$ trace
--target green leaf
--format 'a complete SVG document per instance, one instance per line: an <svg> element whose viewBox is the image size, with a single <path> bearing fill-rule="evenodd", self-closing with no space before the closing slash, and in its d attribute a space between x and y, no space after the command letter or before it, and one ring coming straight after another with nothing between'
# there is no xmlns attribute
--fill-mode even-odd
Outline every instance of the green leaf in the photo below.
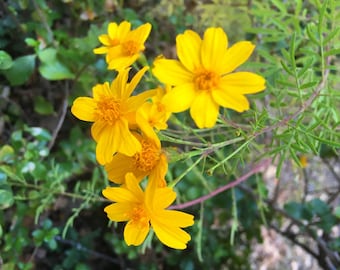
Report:
<svg viewBox="0 0 340 270"><path fill-rule="evenodd" d="M335 207L334 211L334 215L339 219L340 219L340 205L336 207Z"/></svg>
<svg viewBox="0 0 340 270"><path fill-rule="evenodd" d="M325 215L330 212L330 209L328 205L323 201L318 198L316 198L308 202L308 208L315 214L320 217L321 217Z"/></svg>
<svg viewBox="0 0 340 270"><path fill-rule="evenodd" d="M304 89L313 87L317 85L318 83L318 81L312 81L301 85L300 88L301 90Z"/></svg>
<svg viewBox="0 0 340 270"><path fill-rule="evenodd" d="M54 110L52 104L45 99L45 98L41 96L36 96L34 100L34 110L38 113L42 115L48 115L53 114Z"/></svg>
<svg viewBox="0 0 340 270"><path fill-rule="evenodd" d="M300 203L294 202L290 202L284 205L284 209L289 213L289 215L296 219L300 219L302 217L302 213L303 207Z"/></svg>
<svg viewBox="0 0 340 270"><path fill-rule="evenodd" d="M1 191L0 189L0 209L2 210L10 207L14 202L13 195L11 191L2 189Z"/></svg>
<svg viewBox="0 0 340 270"><path fill-rule="evenodd" d="M26 44L31 47L36 48L39 46L39 41L32 38L26 38L25 41Z"/></svg>
<svg viewBox="0 0 340 270"><path fill-rule="evenodd" d="M45 78L49 80L55 80L72 79L75 77L74 75L67 67L57 60L51 62L43 64L39 67L39 71L41 75Z"/></svg>
<svg viewBox="0 0 340 270"><path fill-rule="evenodd" d="M14 149L9 145L5 145L1 147L0 152L0 162L8 162L12 160L14 156Z"/></svg>
<svg viewBox="0 0 340 270"><path fill-rule="evenodd" d="M312 68L313 62L314 62L314 58L313 57L309 59L304 64L303 68L302 68L298 71L298 75L299 79L302 75L304 75L307 70L311 68Z"/></svg>
<svg viewBox="0 0 340 270"><path fill-rule="evenodd" d="M35 66L35 60L36 56L34 55L26 55L15 59L11 68L4 70L3 73L12 86L16 86L24 84L31 76L33 73Z"/></svg>
<svg viewBox="0 0 340 270"><path fill-rule="evenodd" d="M337 35L340 30L340 27L337 27L326 36L323 41L323 45L325 45Z"/></svg>
<svg viewBox="0 0 340 270"><path fill-rule="evenodd" d="M330 50L325 52L324 55L326 57L332 55L339 55L340 53L340 48L334 48L336 49L332 49Z"/></svg>
<svg viewBox="0 0 340 270"><path fill-rule="evenodd" d="M0 171L0 186L3 185L5 185L7 182L7 175L3 172Z"/></svg>
<svg viewBox="0 0 340 270"><path fill-rule="evenodd" d="M57 52L57 50L53 48L48 48L43 50L42 50L38 52L38 56L39 60L43 63L46 63L55 62L57 58L56 56Z"/></svg>
<svg viewBox="0 0 340 270"><path fill-rule="evenodd" d="M307 34L310 40L317 45L319 45L318 37L317 37L315 29L316 27L314 23L309 23L311 24L308 24L306 28Z"/></svg>
<svg viewBox="0 0 340 270"><path fill-rule="evenodd" d="M9 54L2 50L0 50L0 70L5 70L11 68L13 66L13 62L12 58Z"/></svg>

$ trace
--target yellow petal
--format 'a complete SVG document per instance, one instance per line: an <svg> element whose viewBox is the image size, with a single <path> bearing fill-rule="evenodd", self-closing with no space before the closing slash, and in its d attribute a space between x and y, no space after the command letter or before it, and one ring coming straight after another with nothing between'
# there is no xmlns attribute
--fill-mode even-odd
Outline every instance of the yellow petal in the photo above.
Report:
<svg viewBox="0 0 340 270"><path fill-rule="evenodd" d="M135 29L136 30L131 31L130 37L128 37L132 40L136 41L137 44L139 44L143 45L146 40L148 37L150 33L151 29L151 25L150 23L146 23Z"/></svg>
<svg viewBox="0 0 340 270"><path fill-rule="evenodd" d="M193 80L193 74L184 67L180 62L176 60L166 59L158 59L154 61L154 68L152 69L152 73L163 83L171 85L180 85L192 82Z"/></svg>
<svg viewBox="0 0 340 270"><path fill-rule="evenodd" d="M183 230L178 227L173 227L163 223L158 220L152 219L151 224L154 230L156 235L162 243L169 247L176 249L184 249L187 247L186 243L191 239L190 235Z"/></svg>
<svg viewBox="0 0 340 270"><path fill-rule="evenodd" d="M145 110L144 109L149 106L148 105L152 106L152 104L148 102L146 102L138 111L137 109L136 118L136 122L138 126L141 130L145 136L152 140L156 142L157 146L161 147L160 146L160 142L157 135L154 130L149 121L149 115L147 115Z"/></svg>
<svg viewBox="0 0 340 270"><path fill-rule="evenodd" d="M92 122L95 121L95 115L96 103L93 98L85 97L78 97L73 103L71 110L72 114L81 120L86 121Z"/></svg>
<svg viewBox="0 0 340 270"><path fill-rule="evenodd" d="M119 40L124 40L129 33L130 33L131 27L131 23L127 22L128 21L124 21L120 23L118 27L116 39L117 38L121 39Z"/></svg>
<svg viewBox="0 0 340 270"><path fill-rule="evenodd" d="M152 189L151 185L150 184L146 190L146 191L145 195L147 199L151 198L148 203L149 203L153 205L148 205L151 209L152 210L157 211L157 209L163 209L167 207L173 203L176 198L176 193L170 188L166 187L162 188L158 188Z"/></svg>
<svg viewBox="0 0 340 270"><path fill-rule="evenodd" d="M265 88L265 80L263 77L253 73L249 72L235 72L222 77L221 83L221 87L225 88L226 89L230 92L241 94L250 94L259 92L264 90Z"/></svg>
<svg viewBox="0 0 340 270"><path fill-rule="evenodd" d="M160 159L156 167L150 173L148 178L150 183L152 183L158 187L165 187L166 185L165 176L168 170L168 162L165 154L161 154ZM168 204L170 205L172 202Z"/></svg>
<svg viewBox="0 0 340 270"><path fill-rule="evenodd" d="M113 40L117 38L117 34L118 26L117 24L112 22L113 23L109 23L108 28L108 35L111 40Z"/></svg>
<svg viewBox="0 0 340 270"><path fill-rule="evenodd" d="M124 237L125 241L128 246L132 245L137 246L143 243L146 237L149 232L149 223L143 222L129 221L126 225L124 229Z"/></svg>
<svg viewBox="0 0 340 270"><path fill-rule="evenodd" d="M101 43L106 46L107 46L111 45L109 36L105 34L101 35L98 37L98 38Z"/></svg>
<svg viewBox="0 0 340 270"><path fill-rule="evenodd" d="M115 136L119 139L119 143L117 143L118 147L117 148L117 152L119 152L128 156L132 156L137 152L141 151L141 144L131 132L128 126L128 121L122 119L115 122Z"/></svg>
<svg viewBox="0 0 340 270"><path fill-rule="evenodd" d="M215 90L211 93L214 99L219 105L223 107L232 109L238 112L242 112L249 109L249 103L246 97L241 94L236 94L238 93L230 92L229 90L217 89L219 90Z"/></svg>
<svg viewBox="0 0 340 270"><path fill-rule="evenodd" d="M123 184L125 181L125 176L127 172L133 172L134 168L133 163L133 159L130 157L117 153L117 154L113 156L113 158L111 162L105 165L105 169L108 175L109 180L115 183L119 184Z"/></svg>
<svg viewBox="0 0 340 270"><path fill-rule="evenodd" d="M176 48L178 57L183 65L188 69L188 70L193 71L199 67L201 66L200 55L201 38L200 37L196 32L190 30L186 30L183 34L178 35L176 39Z"/></svg>
<svg viewBox="0 0 340 270"><path fill-rule="evenodd" d="M134 205L128 202L124 203L117 203L111 204L107 206L104 208L104 212L106 212L109 219L116 222L128 221L130 219L131 215L130 213L132 213Z"/></svg>
<svg viewBox="0 0 340 270"><path fill-rule="evenodd" d="M128 69L124 69L120 70L117 76L111 84L110 88L110 92L115 94L115 96L119 99L123 99L123 95L125 98L125 93L127 85L128 75L129 77L129 72L130 68L126 68Z"/></svg>
<svg viewBox="0 0 340 270"><path fill-rule="evenodd" d="M220 74L222 68L223 63L221 61L221 57L226 54L228 43L227 36L222 28L214 28L210 27L205 31L204 36L202 43L201 55L202 63L205 69L210 70L216 71L216 73Z"/></svg>
<svg viewBox="0 0 340 270"><path fill-rule="evenodd" d="M107 123L104 121L99 121L101 120L94 122L91 128L91 134L93 138L97 143L99 139L103 130L107 127Z"/></svg>
<svg viewBox="0 0 340 270"><path fill-rule="evenodd" d="M102 84L96 84L92 89L93 94L93 98L97 101L103 98L103 97L105 98L110 97L114 97L114 92L110 90L110 86L108 82L106 82Z"/></svg>
<svg viewBox="0 0 340 270"><path fill-rule="evenodd" d="M191 106L190 110L190 114L193 119L198 127L201 128L209 128L213 127L216 123L217 117L218 117L219 107L217 103L212 99L210 92L206 91L201 91L195 98Z"/></svg>
<svg viewBox="0 0 340 270"><path fill-rule="evenodd" d="M222 63L224 67L222 72L221 73L221 74L225 74L230 72L234 70L241 65L249 58L253 51L255 47L251 42L246 41L242 41L235 44L227 50L227 51L221 59L221 63Z"/></svg>
<svg viewBox="0 0 340 270"><path fill-rule="evenodd" d="M122 95L122 99L123 97L124 99L129 97L137 86L140 81L145 73L149 68L150 67L146 66L144 67L136 73L136 74L132 79L128 85L127 89L126 87L126 92Z"/></svg>
<svg viewBox="0 0 340 270"><path fill-rule="evenodd" d="M103 196L110 200L114 202L121 203L127 202L134 203L138 203L140 202L136 196L129 190L125 188L119 187L106 187L102 192Z"/></svg>
<svg viewBox="0 0 340 270"><path fill-rule="evenodd" d="M104 46L97 48L93 49L93 53L96 54L104 54L108 53L108 49L109 51L108 47L105 47Z"/></svg>
<svg viewBox="0 0 340 270"><path fill-rule="evenodd" d="M126 105L128 107L128 111L137 111L137 109L141 107L146 100L154 96L156 92L156 90L146 90L148 91L143 91L143 92L135 96L132 96L127 100Z"/></svg>
<svg viewBox="0 0 340 270"><path fill-rule="evenodd" d="M120 141L119 135L121 135L117 132L117 128L116 125L111 125L113 126L107 125L105 126L101 125L102 129L99 134L97 138L96 155L97 161L102 165L106 164L110 162L111 162L114 153L116 153L119 147Z"/></svg>
<svg viewBox="0 0 340 270"><path fill-rule="evenodd" d="M193 83L185 83L187 84L180 85L175 87L166 94L163 98L162 102L165 106L167 111L177 113L177 112L181 112L187 110L191 105L194 99L196 94L195 89L195 87Z"/></svg>
<svg viewBox="0 0 340 270"><path fill-rule="evenodd" d="M190 214L183 212L175 210L164 210L157 213L157 219L163 220L162 221L162 222L170 226L183 228L191 226L194 224L194 216Z"/></svg>
<svg viewBox="0 0 340 270"><path fill-rule="evenodd" d="M139 182L133 174L134 173L127 173L125 177L125 182L127 190L128 189L132 192L139 202L143 202L144 200L144 193L139 184Z"/></svg>
<svg viewBox="0 0 340 270"><path fill-rule="evenodd" d="M130 66L139 58L140 54L139 53L131 56L122 56L114 57L110 60L106 62L108 62L108 69L113 70L118 70L118 71L126 68ZM110 50L109 53L108 55L110 55ZM120 46L119 44L118 46Z"/></svg>

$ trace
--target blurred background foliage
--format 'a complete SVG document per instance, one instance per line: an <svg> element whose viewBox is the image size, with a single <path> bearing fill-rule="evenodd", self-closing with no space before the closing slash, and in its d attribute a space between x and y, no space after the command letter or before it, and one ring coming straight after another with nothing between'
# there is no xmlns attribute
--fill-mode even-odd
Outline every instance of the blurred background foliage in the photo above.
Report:
<svg viewBox="0 0 340 270"><path fill-rule="evenodd" d="M339 269L340 234L339 223L340 218L339 107L340 2L335 0L287 1L178 0L170 1L89 0L85 1L59 0L0 0L0 255L0 268L5 269L261 269ZM134 27L150 21L153 28L146 45L146 58L150 63L159 54L175 58L175 36L188 28L202 33L209 26L221 26L227 32L230 45L243 39L256 43L256 50L250 61L242 66L241 70L249 70L263 75L267 81L267 91L251 97L252 109L242 115L222 109L219 124L212 130L195 130L187 114L178 115L170 120L169 129L162 133L164 144L174 160L181 159L181 154L200 149L202 154L171 163L167 177L169 181L186 174L177 188L179 203L195 199L245 174L257 164L269 159L271 164L265 167L262 173L253 175L244 183L201 204L185 209L195 215L196 224L188 230L193 238L186 251L169 250L150 237L142 247L127 247L122 238L122 224L110 224L103 210L107 203L101 196L101 190L109 184L104 171L97 165L94 153L95 146L89 132L89 124L77 120L70 113L69 108L76 96L90 96L93 85L114 79L114 73L107 70L104 59L93 54L92 49L99 45L97 36L106 32L109 21L130 21ZM204 147L231 139L235 141L206 154ZM154 87L154 80L144 80L141 87ZM275 250L284 256L271 256ZM284 237L277 243L274 235ZM295 262L301 268L292 268Z"/></svg>

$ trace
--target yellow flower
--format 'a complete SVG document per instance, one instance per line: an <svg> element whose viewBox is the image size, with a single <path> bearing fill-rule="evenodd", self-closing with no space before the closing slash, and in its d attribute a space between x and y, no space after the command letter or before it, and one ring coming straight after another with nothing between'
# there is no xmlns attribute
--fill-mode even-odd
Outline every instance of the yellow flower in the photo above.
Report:
<svg viewBox="0 0 340 270"><path fill-rule="evenodd" d="M144 24L133 30L131 30L131 25L128 21L123 21L118 25L115 23L110 23L108 26L108 34L99 35L99 39L103 46L95 49L92 51L96 54L106 54L106 61L108 64L108 69L112 69L119 70L128 67L134 63L139 57L141 52L143 52L145 48L144 44L150 33L151 29L151 24L149 23Z"/></svg>
<svg viewBox="0 0 340 270"><path fill-rule="evenodd" d="M127 82L128 79L129 69L121 70L116 78L109 86L109 83L99 84L93 87L93 98L87 97L80 97L75 100L71 109L72 112L78 119L95 123L92 125L91 132L93 137L97 143L96 150L96 156L99 163L103 165L111 161L115 152L119 152L131 157L137 152L141 151L142 147L140 143L130 131L129 126L136 125L135 119L136 111L144 102L147 99L154 95L155 91L146 91L141 94L134 96L130 96L143 75L146 71L148 67L145 67L134 76L130 83Z"/></svg>
<svg viewBox="0 0 340 270"><path fill-rule="evenodd" d="M109 219L116 222L128 221L124 229L124 238L127 245L133 245L137 246L143 243L150 229L150 224L156 235L163 244L175 249L185 249L187 242L191 239L190 235L181 229L193 225L193 216L189 214L174 210L169 210L165 209L175 200L176 194L172 189L167 187L161 188L157 188L149 183L144 193L139 185L137 180L132 173L127 173L126 178L125 185L121 187L108 187L102 192L105 197L115 203L108 205L104 210L107 214Z"/></svg>
<svg viewBox="0 0 340 270"><path fill-rule="evenodd" d="M154 63L153 74L162 82L174 86L172 90L163 97L163 102L167 105L167 109L172 112L179 112L184 111L190 108L190 113L196 124L200 128L209 128L214 126L218 116L219 106L232 109L239 112L249 109L249 103L247 99L244 95L258 92L264 90L265 86L265 81L263 77L250 72L240 72L230 73L233 71L247 60L253 51L255 46L249 42L245 41L239 42L228 48L228 43L227 36L222 28L209 28L205 31L203 41L196 32L189 30L177 36L176 41L177 53L179 60L157 58Z"/></svg>
<svg viewBox="0 0 340 270"><path fill-rule="evenodd" d="M117 153L113 158L111 162L105 165L105 169L108 174L108 178L113 182L119 184L123 184L125 180L126 173L130 172L134 174L138 181L142 180L145 176L149 176L149 180L155 183L158 187L162 187L166 186L165 177L168 168L168 164L166 156L162 149L158 138L157 137L158 143L144 136L134 133L135 136L138 140L142 146L141 150L132 156L128 156L120 153Z"/></svg>
<svg viewBox="0 0 340 270"><path fill-rule="evenodd" d="M138 110L136 116L136 121L139 127L146 136L152 139L157 142L159 141L154 129L156 129L156 131L163 130L167 129L167 121L171 114L166 109L166 107L162 100L162 99L166 92L166 89L159 87L156 89L157 93L150 101L146 101Z"/></svg>

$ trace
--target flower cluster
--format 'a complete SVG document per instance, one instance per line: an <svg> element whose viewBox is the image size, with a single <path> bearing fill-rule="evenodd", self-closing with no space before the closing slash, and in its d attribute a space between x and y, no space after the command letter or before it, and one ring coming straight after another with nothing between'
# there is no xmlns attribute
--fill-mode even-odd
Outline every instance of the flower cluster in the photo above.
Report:
<svg viewBox="0 0 340 270"><path fill-rule="evenodd" d="M93 50L95 54L105 54L108 69L117 71L117 77L110 83L98 84L92 88L93 97L78 97L74 102L71 110L74 115L81 120L92 122L91 134L96 143L96 155L98 163L104 166L110 181L118 185L103 190L103 196L113 202L104 209L110 220L117 222L127 221L124 231L124 239L128 245L140 245L145 239L151 227L162 243L176 249L184 249L191 236L181 228L193 225L193 216L182 212L166 209L176 199L176 193L168 186L165 178L168 168L168 160L157 133L167 128L167 122L172 114L190 109L190 113L196 125L200 128L209 128L214 126L217 120L220 106L241 112L249 108L249 103L245 95L262 91L265 87L265 81L261 76L248 72L232 72L247 60L254 49L254 45L246 41L240 42L228 48L227 34L220 28L209 28L205 31L203 39L194 31L188 30L177 36L176 43L178 60L166 59L162 56L157 57L153 64L152 73L160 82L155 89L149 89L137 94L132 94L149 67L145 66L141 69L129 80L129 73L133 65L143 53L145 48L144 44L151 30L151 26L148 22L132 30L129 22L124 21L119 24L111 22L108 26L108 33L98 36L102 46ZM145 179L147 182L143 190L140 182Z"/></svg>

